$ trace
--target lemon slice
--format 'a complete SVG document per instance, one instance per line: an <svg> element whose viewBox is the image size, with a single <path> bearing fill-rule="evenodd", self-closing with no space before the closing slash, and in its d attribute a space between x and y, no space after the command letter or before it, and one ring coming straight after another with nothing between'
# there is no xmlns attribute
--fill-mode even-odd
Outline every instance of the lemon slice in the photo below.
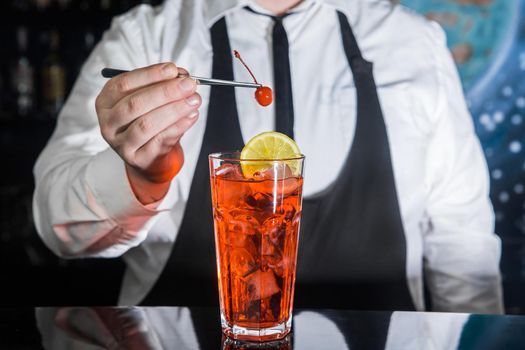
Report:
<svg viewBox="0 0 525 350"><path fill-rule="evenodd" d="M296 143L290 138L282 133L274 132L264 132L255 136L246 144L241 153L240 157L242 170L245 177L253 177L254 173L261 172L272 167L272 163L267 160L283 160L303 157ZM296 160L289 160L286 162L295 176L300 175L300 163ZM257 159L266 160L260 162L252 161ZM251 160L244 162L242 160Z"/></svg>

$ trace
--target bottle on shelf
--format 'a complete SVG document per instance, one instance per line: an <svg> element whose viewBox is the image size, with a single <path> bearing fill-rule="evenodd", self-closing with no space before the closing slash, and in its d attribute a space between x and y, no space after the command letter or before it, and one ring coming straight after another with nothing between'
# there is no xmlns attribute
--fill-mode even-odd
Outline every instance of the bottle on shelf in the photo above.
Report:
<svg viewBox="0 0 525 350"><path fill-rule="evenodd" d="M71 74L68 74L69 86L72 86L80 73L82 67L84 63L93 49L95 44L95 36L94 32L87 28L85 33L84 33L82 42L83 42L82 48L77 53L74 61L71 66Z"/></svg>
<svg viewBox="0 0 525 350"><path fill-rule="evenodd" d="M76 3L76 7L81 11L89 11L93 9L93 5L91 0L77 0Z"/></svg>
<svg viewBox="0 0 525 350"><path fill-rule="evenodd" d="M5 118L4 101L4 93L1 93L0 96L0 119L1 119ZM4 86L3 72L0 68L0 91L7 91Z"/></svg>
<svg viewBox="0 0 525 350"><path fill-rule="evenodd" d="M100 10L105 11L111 11L113 8L113 2L115 1L107 0L100 0L99 6Z"/></svg>
<svg viewBox="0 0 525 350"><path fill-rule="evenodd" d="M52 3L52 0L35 0L34 2L35 8L42 11L47 9L51 7Z"/></svg>
<svg viewBox="0 0 525 350"><path fill-rule="evenodd" d="M32 5L32 0L11 0L11 7L15 10L22 11L26 11L30 10L33 4Z"/></svg>
<svg viewBox="0 0 525 350"><path fill-rule="evenodd" d="M60 47L60 36L58 30L54 30L49 33L49 51L44 61L42 69L42 84L43 110L47 116L54 118L58 113L62 107L65 99L66 89L66 70L61 58L59 51Z"/></svg>
<svg viewBox="0 0 525 350"><path fill-rule="evenodd" d="M25 117L29 116L33 112L34 104L34 67L28 55L28 31L26 27L18 27L16 33L16 41L17 43L16 56L13 69L11 71L11 90L14 94L14 111L18 116Z"/></svg>
<svg viewBox="0 0 525 350"><path fill-rule="evenodd" d="M133 4L131 0L120 0L118 6L118 10L122 12L125 11L129 10L133 5Z"/></svg>
<svg viewBox="0 0 525 350"><path fill-rule="evenodd" d="M61 10L66 10L70 8L72 0L54 0L57 2L58 6Z"/></svg>
<svg viewBox="0 0 525 350"><path fill-rule="evenodd" d="M93 49L95 45L95 36L94 32L88 29L84 34L84 38L83 43L84 43L82 55L84 60L86 59Z"/></svg>

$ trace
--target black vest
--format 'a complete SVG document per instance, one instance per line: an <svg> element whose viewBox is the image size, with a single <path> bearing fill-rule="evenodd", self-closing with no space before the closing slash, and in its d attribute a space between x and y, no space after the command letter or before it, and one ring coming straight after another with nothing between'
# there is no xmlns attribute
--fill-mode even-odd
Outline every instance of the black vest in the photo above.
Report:
<svg viewBox="0 0 525 350"><path fill-rule="evenodd" d="M414 305L408 289L406 274L406 243L397 196L387 134L372 72L372 64L363 58L346 16L337 11L341 30L342 42L355 83L357 94L357 117L354 141L341 172L336 180L321 194L304 199L300 234L295 297L295 307L363 309L368 310L414 310ZM143 301L142 305L168 305L201 306L218 305L218 288L208 158L210 153L242 149L244 144L238 118L234 89L226 87L212 87L204 136L182 223L170 257L159 278ZM222 18L211 27L211 37L213 48L213 62L212 73L214 78L233 80L232 53L227 32L226 19ZM308 163L312 167L323 165Z"/></svg>

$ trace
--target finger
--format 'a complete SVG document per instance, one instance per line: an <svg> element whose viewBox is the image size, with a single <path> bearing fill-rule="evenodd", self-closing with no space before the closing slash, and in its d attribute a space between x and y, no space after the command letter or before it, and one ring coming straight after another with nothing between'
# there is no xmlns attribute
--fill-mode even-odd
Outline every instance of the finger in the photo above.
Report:
<svg viewBox="0 0 525 350"><path fill-rule="evenodd" d="M136 150L145 144L156 135L181 119L197 114L197 109L201 103L201 98L199 94L195 93L188 98L170 103L156 109L134 120L125 131L116 136L126 142L128 147Z"/></svg>
<svg viewBox="0 0 525 350"><path fill-rule="evenodd" d="M198 119L198 112L197 115L192 118L184 118L173 124L157 135L136 151L135 156L136 163L146 165L150 163L154 159L170 152L178 143L186 131L193 126Z"/></svg>
<svg viewBox="0 0 525 350"><path fill-rule="evenodd" d="M103 88L97 99L97 107L102 108L112 108L119 100L138 89L164 80L176 78L178 74L178 70L175 64L171 63L161 63L142 68L136 69L119 75L109 80Z"/></svg>
<svg viewBox="0 0 525 350"><path fill-rule="evenodd" d="M123 98L113 109L116 112L112 114L111 119L107 121L112 127L117 128L124 127L139 117L162 106L172 102L185 99L193 95L196 89L196 82L190 78L177 78L158 83L148 87L141 89L130 95Z"/></svg>

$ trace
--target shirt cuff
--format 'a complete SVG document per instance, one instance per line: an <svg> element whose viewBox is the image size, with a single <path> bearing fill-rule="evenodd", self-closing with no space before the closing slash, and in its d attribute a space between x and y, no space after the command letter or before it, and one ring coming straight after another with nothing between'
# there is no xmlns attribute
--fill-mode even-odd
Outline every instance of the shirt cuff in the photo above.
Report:
<svg viewBox="0 0 525 350"><path fill-rule="evenodd" d="M161 211L157 210L162 204L162 200L146 206L139 202L132 189L127 176L123 160L110 148L94 156L87 168L86 173L86 181L87 185L93 193L98 202L105 208L107 215L121 226L136 230L140 230L141 227L132 227L135 226L143 226L145 220L135 220L139 218L147 219L154 216Z"/></svg>

